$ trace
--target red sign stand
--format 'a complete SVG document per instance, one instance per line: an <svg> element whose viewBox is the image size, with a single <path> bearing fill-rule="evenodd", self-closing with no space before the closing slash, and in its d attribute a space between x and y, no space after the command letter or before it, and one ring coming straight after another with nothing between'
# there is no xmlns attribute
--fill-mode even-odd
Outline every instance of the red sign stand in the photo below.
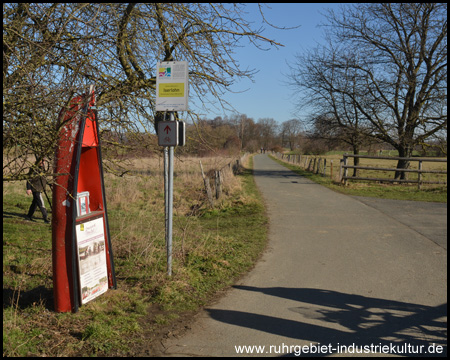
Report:
<svg viewBox="0 0 450 360"><path fill-rule="evenodd" d="M94 91L90 91L88 95L75 97L71 101L67 109L61 110L59 119L60 135L55 158L55 179L53 189L52 243L53 279L55 311L60 312L77 312L81 302L82 294L80 287L80 270L78 265L80 260L79 248L77 244L76 226L94 219L102 218L104 238L99 241L102 245L106 254L106 262L109 288L116 288L116 282L106 206L100 143L98 136L99 131L96 111L91 108L95 103ZM89 193L88 208L78 216L77 211L77 195L82 193Z"/></svg>

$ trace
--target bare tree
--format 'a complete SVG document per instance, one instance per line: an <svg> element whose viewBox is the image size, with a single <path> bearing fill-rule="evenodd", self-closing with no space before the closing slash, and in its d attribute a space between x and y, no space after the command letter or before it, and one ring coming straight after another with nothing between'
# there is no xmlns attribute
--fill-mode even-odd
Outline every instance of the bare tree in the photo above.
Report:
<svg viewBox="0 0 450 360"><path fill-rule="evenodd" d="M327 46L321 49L316 58L319 62L308 61L307 66L316 67L326 85L305 82L300 75L306 73L302 63L297 62L298 73L297 84L309 90L308 95L315 99L327 99L327 112L351 115L336 119L345 119L341 126L355 128L357 120L360 131L390 144L397 149L400 157L410 157L415 146L446 130L447 122L447 4L422 3L392 4L366 3L343 7L339 15L330 10L327 17L328 21L327 25L329 40ZM400 160L397 165L400 170L409 166L407 161ZM397 172L396 178L404 177L405 172Z"/></svg>
<svg viewBox="0 0 450 360"><path fill-rule="evenodd" d="M265 149L270 149L276 145L276 139L279 125L277 123L273 118L260 118L257 122L259 129L259 133L260 145Z"/></svg>
<svg viewBox="0 0 450 360"><path fill-rule="evenodd" d="M286 121L281 124L281 128L282 144L287 143L291 151L295 149L299 144L299 136L302 130L302 125L300 120L296 119L293 119Z"/></svg>
<svg viewBox="0 0 450 360"><path fill-rule="evenodd" d="M282 45L261 35L261 29L254 29L249 21L244 18L243 6L231 3L226 4L186 3L129 3L90 3L86 4L72 3L9 3L3 5L3 118L4 163L3 180L15 180L23 178L32 153L36 158L51 157L59 133L56 120L60 109L66 105L75 94L83 93L88 84L96 85L101 131L108 130L130 136L134 133L153 131L155 123L164 116L155 112L155 90L156 86L155 69L157 61L188 60L190 75L190 100L202 104L207 93L215 96L219 104L225 105L221 97L238 78L253 76L254 70L241 68L234 54L234 48L250 41L254 46L269 45Z"/></svg>
<svg viewBox="0 0 450 360"><path fill-rule="evenodd" d="M80 50L79 44L70 35L77 26L75 17L85 5L69 6L58 4L3 4L3 180L24 179L31 165L40 163L43 158L52 156L59 130L56 122L59 110L71 99L75 91L73 84L80 80L79 71L84 65L82 59L70 59L65 51L70 47L75 57ZM59 62L71 60L71 71L66 67L60 67Z"/></svg>

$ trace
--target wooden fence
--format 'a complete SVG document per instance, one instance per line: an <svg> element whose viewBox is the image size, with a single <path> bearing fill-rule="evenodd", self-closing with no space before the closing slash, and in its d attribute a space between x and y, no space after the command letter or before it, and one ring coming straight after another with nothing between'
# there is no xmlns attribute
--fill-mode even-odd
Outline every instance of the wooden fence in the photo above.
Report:
<svg viewBox="0 0 450 360"><path fill-rule="evenodd" d="M228 171L235 175L239 172L241 168L243 163L249 154L247 152L239 158L232 161L220 169L211 169L205 174L201 160L199 160L201 171L205 189L210 206L214 208L213 189L214 188L215 195L216 201L220 198L222 194L222 188L224 176L224 172ZM213 188L212 188L210 180L211 179L213 184Z"/></svg>
<svg viewBox="0 0 450 360"><path fill-rule="evenodd" d="M422 174L426 173L441 174L447 174L447 170L424 170L422 166L424 162L447 162L447 159L423 158L388 157L384 156L354 155L352 154L344 154L341 161L340 172L340 178L346 186L348 180L361 180L385 182L398 183L417 183L420 190L422 184L447 184L447 181L426 181L422 179ZM405 160L411 162L418 161L418 169L408 169L386 168L381 168L365 166L360 166L348 165L348 157L357 158L375 159L394 160ZM382 171L390 171L410 173L417 173L417 180L411 179L378 178L354 176L348 176L348 169L356 169Z"/></svg>
<svg viewBox="0 0 450 360"><path fill-rule="evenodd" d="M273 153L276 157L282 160L295 164L297 164L304 169L311 172L325 176L327 168L327 159L320 157L308 155L295 154L291 154ZM331 178L332 176L332 159L330 162Z"/></svg>
<svg viewBox="0 0 450 360"><path fill-rule="evenodd" d="M424 162L447 162L447 159L423 158L409 158L385 156L356 155L348 154L344 154L340 162L339 174L338 181L347 185L348 180L361 180L397 183L417 183L420 190L422 184L447 184L447 181L427 181L423 179L422 174L426 173L435 174L447 174L447 170L425 170L422 166ZM331 179L333 179L333 160L328 159L329 164L327 163L327 159L312 155L291 154L273 153L277 158L295 164L308 171L325 176L328 166ZM413 162L418 161L418 169L405 169L359 166L348 165L348 159L348 158L353 157L382 160L407 160ZM417 179L402 179L371 177L368 176L364 177L348 176L348 169L356 169L379 171L402 171L408 173L417 173Z"/></svg>

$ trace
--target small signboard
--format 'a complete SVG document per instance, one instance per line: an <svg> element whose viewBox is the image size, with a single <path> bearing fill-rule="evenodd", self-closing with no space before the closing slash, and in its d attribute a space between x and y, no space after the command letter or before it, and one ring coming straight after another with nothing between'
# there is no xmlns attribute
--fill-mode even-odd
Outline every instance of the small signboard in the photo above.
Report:
<svg viewBox="0 0 450 360"><path fill-rule="evenodd" d="M178 146L178 126L177 121L163 121L158 123L158 144L161 146Z"/></svg>
<svg viewBox="0 0 450 360"><path fill-rule="evenodd" d="M76 224L77 253L79 274L79 281L81 292L81 303L84 304L107 291L108 287L108 280L105 245L105 236L103 216Z"/></svg>
<svg viewBox="0 0 450 360"><path fill-rule="evenodd" d="M188 79L188 65L187 61L173 61L171 62L158 62L156 72L156 111L184 111L188 110L188 94L189 90Z"/></svg>
<svg viewBox="0 0 450 360"><path fill-rule="evenodd" d="M87 191L85 192L77 193L77 202L76 200L77 208L77 216L87 215L90 211L89 202L89 192Z"/></svg>

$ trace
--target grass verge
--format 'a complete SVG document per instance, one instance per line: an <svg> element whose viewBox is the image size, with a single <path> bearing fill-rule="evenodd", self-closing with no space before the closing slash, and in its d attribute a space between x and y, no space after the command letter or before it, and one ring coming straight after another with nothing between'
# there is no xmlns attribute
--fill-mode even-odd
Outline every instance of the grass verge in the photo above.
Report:
<svg viewBox="0 0 450 360"><path fill-rule="evenodd" d="M150 176L106 179L110 228L118 287L82 306L77 313L55 313L53 307L51 256L51 229L37 213L34 223L24 220L31 199L24 194L23 184L3 184L3 356L147 356L155 353L155 341L167 331L185 323L191 316L253 266L265 247L267 238L267 221L261 199L253 179L251 162L236 178L237 184L225 191L225 197L212 210L202 203L202 181L184 186L175 179L175 201L173 250L173 275L169 278L166 274L163 195L159 183L150 181ZM177 200L183 202L183 206L176 208ZM196 204L190 210L189 203Z"/></svg>
<svg viewBox="0 0 450 360"><path fill-rule="evenodd" d="M416 185L400 184L402 185L385 184L381 184L374 182L350 182L346 187L334 181L329 177L307 171L296 165L291 164L278 159L271 155L268 155L275 161L298 174L307 178L319 184L327 187L333 190L347 195L373 197L398 200L426 201L429 202L447 202L447 186L432 186L418 190Z"/></svg>

